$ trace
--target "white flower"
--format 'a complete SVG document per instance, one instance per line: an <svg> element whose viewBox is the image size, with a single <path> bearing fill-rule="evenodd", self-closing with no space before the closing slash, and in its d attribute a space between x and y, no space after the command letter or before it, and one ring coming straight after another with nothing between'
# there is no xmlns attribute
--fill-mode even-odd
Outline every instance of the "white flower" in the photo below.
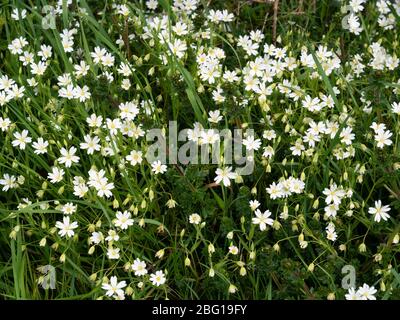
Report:
<svg viewBox="0 0 400 320"><path fill-rule="evenodd" d="M304 99L301 106L307 109L312 112L317 112L321 110L322 108L319 97L313 98L311 96L307 95Z"/></svg>
<svg viewBox="0 0 400 320"><path fill-rule="evenodd" d="M270 158L274 156L275 152L274 148L271 146L266 146L264 149L264 151L262 155L262 156L266 158Z"/></svg>
<svg viewBox="0 0 400 320"><path fill-rule="evenodd" d="M48 177L50 180L50 182L54 184L55 183L62 181L63 177L65 173L64 170L57 167L53 167L55 168L52 168L52 172L48 173Z"/></svg>
<svg viewBox="0 0 400 320"><path fill-rule="evenodd" d="M12 12L11 17L12 19L17 21L22 20L26 18L27 10L25 9L19 10L21 9L15 8L14 8Z"/></svg>
<svg viewBox="0 0 400 320"><path fill-rule="evenodd" d="M348 30L352 33L356 35L359 35L362 30L363 30L360 24L358 16L354 15L356 14L351 13L347 21L348 25Z"/></svg>
<svg viewBox="0 0 400 320"><path fill-rule="evenodd" d="M375 295L377 291L374 286L370 287L370 286L364 283L362 287L359 288L357 292L361 298L361 300L376 300L376 299Z"/></svg>
<svg viewBox="0 0 400 320"><path fill-rule="evenodd" d="M90 91L89 93L89 89L86 85L81 88L82 87L76 86L73 90L73 97L81 102L85 102L86 100L90 99L91 95Z"/></svg>
<svg viewBox="0 0 400 320"><path fill-rule="evenodd" d="M112 276L110 280L110 283L103 283L102 285L102 289L105 290L106 290L106 296L112 297L113 296L123 297L124 296L124 292L122 289L126 287L126 282L124 281L118 282L117 278L116 276Z"/></svg>
<svg viewBox="0 0 400 320"><path fill-rule="evenodd" d="M203 144L213 144L217 142L220 138L220 137L216 130L210 129L206 130L201 131L200 135L201 135L200 143Z"/></svg>
<svg viewBox="0 0 400 320"><path fill-rule="evenodd" d="M345 295L346 300L361 300L361 297L358 291L357 291L352 287L351 287L348 289L348 293L346 294Z"/></svg>
<svg viewBox="0 0 400 320"><path fill-rule="evenodd" d="M99 231L100 232L93 232L92 235L89 240L90 240L90 243L98 244L104 241L104 237L103 233Z"/></svg>
<svg viewBox="0 0 400 320"><path fill-rule="evenodd" d="M363 5L366 1L367 0L351 0L349 3L352 9L355 13L363 11L364 8Z"/></svg>
<svg viewBox="0 0 400 320"><path fill-rule="evenodd" d="M61 211L66 215L70 215L76 212L77 208L77 206L72 203L66 203L66 204L62 206Z"/></svg>
<svg viewBox="0 0 400 320"><path fill-rule="evenodd" d="M151 9L149 10L154 10L156 9L158 5L158 1L156 0L147 0L146 3L147 8Z"/></svg>
<svg viewBox="0 0 400 320"><path fill-rule="evenodd" d="M51 58L52 54L52 47L49 45L41 45L40 49L42 49L38 52L38 56L42 57L42 60L46 60L50 58Z"/></svg>
<svg viewBox="0 0 400 320"><path fill-rule="evenodd" d="M91 57L93 58L93 62L96 64L102 63L101 62L103 58L107 52L104 48L96 47L94 48L94 52L91 52Z"/></svg>
<svg viewBox="0 0 400 320"><path fill-rule="evenodd" d="M78 78L79 78L86 75L89 70L89 64L88 66L84 60L82 60L79 65L74 65L75 72L75 76Z"/></svg>
<svg viewBox="0 0 400 320"><path fill-rule="evenodd" d="M103 120L102 116L96 116L96 114L91 114L91 116L86 119L87 124L88 122L89 127L101 127Z"/></svg>
<svg viewBox="0 0 400 320"><path fill-rule="evenodd" d="M168 46L173 55L174 55L179 58L182 58L184 55L187 48L186 42L183 41L179 39L176 39L172 42L168 42Z"/></svg>
<svg viewBox="0 0 400 320"><path fill-rule="evenodd" d="M208 121L212 123L216 123L220 122L223 118L220 114L220 111L218 110L214 111L210 111L209 113L209 116Z"/></svg>
<svg viewBox="0 0 400 320"><path fill-rule="evenodd" d="M328 218L331 217L335 217L339 208L338 204L332 203L331 204L325 207L324 210Z"/></svg>
<svg viewBox="0 0 400 320"><path fill-rule="evenodd" d="M78 223L75 221L71 223L70 221L70 217L66 216L63 217L63 222L58 221L56 222L56 226L59 230L60 229L58 233L60 236L69 238L73 236L75 234L74 231L78 226Z"/></svg>
<svg viewBox="0 0 400 320"><path fill-rule="evenodd" d="M105 196L108 198L112 196L112 194L111 190L115 189L114 188L114 184L112 183L108 183L108 181L106 178L102 178L99 182L95 184L95 187L97 191L97 195L101 197Z"/></svg>
<svg viewBox="0 0 400 320"><path fill-rule="evenodd" d="M117 71L125 77L129 77L132 73L131 68L133 67L129 64L127 64L123 62L121 62L120 66Z"/></svg>
<svg viewBox="0 0 400 320"><path fill-rule="evenodd" d="M152 170L155 174L159 174L160 173L162 174L166 172L167 170L167 166L163 164L162 164L160 160L156 160L158 161L155 161L151 164Z"/></svg>
<svg viewBox="0 0 400 320"><path fill-rule="evenodd" d="M105 239L106 241L111 242L115 242L119 241L120 238L118 234L115 230L110 230L108 231L108 235ZM114 254L118 254L119 250L119 249L116 251L114 251Z"/></svg>
<svg viewBox="0 0 400 320"><path fill-rule="evenodd" d="M271 212L268 210L266 210L263 214L258 208L255 212L256 218L255 216L252 220L252 223L256 225L259 225L260 230L263 231L266 229L266 225L270 225L270 227L273 223L273 219L269 218L271 216Z"/></svg>
<svg viewBox="0 0 400 320"><path fill-rule="evenodd" d="M260 202L257 200L250 200L249 203L249 205L252 211L254 211L260 206Z"/></svg>
<svg viewBox="0 0 400 320"><path fill-rule="evenodd" d="M165 283L166 282L166 278L163 272L164 271L159 270L154 273L153 272L150 276L150 280L154 286L159 286Z"/></svg>
<svg viewBox="0 0 400 320"><path fill-rule="evenodd" d="M35 150L34 153L37 154L43 154L47 153L47 148L49 144L47 140L46 142L43 138L39 137L37 141L32 144L32 146Z"/></svg>
<svg viewBox="0 0 400 320"><path fill-rule="evenodd" d="M9 118L4 118L4 120L1 116L0 118L0 130L1 128L2 132L4 132L8 130L11 124L11 122ZM0 94L1 96L1 91ZM0 104L1 106L1 102Z"/></svg>
<svg viewBox="0 0 400 320"><path fill-rule="evenodd" d="M352 140L354 140L355 136L352 132L352 128L351 127L347 127L343 129L340 134L341 141L347 145L351 145L352 144Z"/></svg>
<svg viewBox="0 0 400 320"><path fill-rule="evenodd" d="M375 141L377 142L377 146L378 148L382 148L386 145L391 145L392 143L393 142L389 139L392 135L392 134L389 130L385 131L383 130L379 130L378 132L377 130L375 137Z"/></svg>
<svg viewBox="0 0 400 320"><path fill-rule="evenodd" d="M148 273L147 269L146 268L146 263L137 258L137 260L136 258L131 266L132 271L134 271L134 274L137 276L142 276Z"/></svg>
<svg viewBox="0 0 400 320"><path fill-rule="evenodd" d="M254 136L248 136L247 138L243 140L243 145L247 148L245 149L249 151L253 150L257 150L260 148L261 144L261 140L259 139L255 139Z"/></svg>
<svg viewBox="0 0 400 320"><path fill-rule="evenodd" d="M27 130L23 130L22 133L18 132L14 133L15 140L12 141L12 145L15 147L17 147L17 146L22 150L24 150L26 146L26 144L28 144L33 140L28 136L28 132Z"/></svg>
<svg viewBox="0 0 400 320"><path fill-rule="evenodd" d="M30 65L32 74L40 76L43 75L47 68L47 64L45 62L41 61L40 61L36 64L32 62Z"/></svg>
<svg viewBox="0 0 400 320"><path fill-rule="evenodd" d="M225 187L227 187L231 185L230 179L235 179L237 178L237 174L234 172L232 172L232 167L227 167L225 168L218 168L216 171L216 175L217 175L214 179L217 184L220 184L222 180L222 182Z"/></svg>
<svg viewBox="0 0 400 320"><path fill-rule="evenodd" d="M395 102L391 104L392 108L392 112L398 115L400 115L400 102Z"/></svg>
<svg viewBox="0 0 400 320"><path fill-rule="evenodd" d="M75 185L74 186L74 195L80 198L83 198L89 190L85 183L80 183Z"/></svg>
<svg viewBox="0 0 400 320"><path fill-rule="evenodd" d="M270 186L266 188L267 193L269 194L271 199L281 198L284 195L282 191L282 184L280 183L276 184L274 181Z"/></svg>
<svg viewBox="0 0 400 320"><path fill-rule="evenodd" d="M120 119L117 118L112 120L110 119L106 119L106 125L112 136L117 134L119 129L121 129L122 124Z"/></svg>
<svg viewBox="0 0 400 320"><path fill-rule="evenodd" d="M326 234L327 239L331 241L335 241L337 238L337 234L335 230L335 226L331 221L326 228L326 230L327 236Z"/></svg>
<svg viewBox="0 0 400 320"><path fill-rule="evenodd" d="M142 155L143 155L142 151L140 151L132 150L128 156L126 156L126 160L129 161L132 166L136 166L134 165L139 164L142 162Z"/></svg>
<svg viewBox="0 0 400 320"><path fill-rule="evenodd" d="M195 224L198 225L201 221L201 216L199 214L195 213L194 213L189 216L189 221L191 224Z"/></svg>
<svg viewBox="0 0 400 320"><path fill-rule="evenodd" d="M229 253L233 255L237 255L239 252L239 250L237 246L233 245L232 245L227 249L229 249Z"/></svg>
<svg viewBox="0 0 400 320"><path fill-rule="evenodd" d="M138 105L134 102L128 102L124 103L119 104L120 114L121 119L134 120L137 115L139 114L139 110Z"/></svg>
<svg viewBox="0 0 400 320"><path fill-rule="evenodd" d="M326 188L323 190L323 194L327 196L325 200L326 204L329 204L333 202L334 204L338 205L340 204L342 199L345 195L346 194L344 190L342 188L338 188L336 184L332 184L329 188L330 189Z"/></svg>
<svg viewBox="0 0 400 320"><path fill-rule="evenodd" d="M2 191L7 191L10 189L14 189L18 187L18 184L15 176L5 173L3 176L3 179L0 179L0 185L3 185Z"/></svg>
<svg viewBox="0 0 400 320"><path fill-rule="evenodd" d="M96 136L93 137L93 138L89 135L85 135L84 138L84 142L80 143L80 148L88 151L86 152L90 155L94 153L94 151L99 151L101 147L99 143L100 141L100 139Z"/></svg>
<svg viewBox="0 0 400 320"><path fill-rule="evenodd" d="M60 151L62 157L58 158L58 162L65 165L67 168L71 167L72 163L78 163L80 158L77 156L75 156L75 154L77 150L73 145L69 150L62 148Z"/></svg>
<svg viewBox="0 0 400 320"><path fill-rule="evenodd" d="M120 253L119 255L120 249L118 248L109 247L107 250L107 257L111 260L116 260L120 258Z"/></svg>
<svg viewBox="0 0 400 320"><path fill-rule="evenodd" d="M123 230L128 229L128 227L133 225L134 220L130 218L132 217L131 216L130 212L126 211L123 212L117 211L116 215L116 219L114 223L115 225L115 226L119 227Z"/></svg>
<svg viewBox="0 0 400 320"><path fill-rule="evenodd" d="M382 219L385 221L387 221L390 216L387 212L391 211L390 210L390 208L388 205L382 206L382 204L381 200L377 200L379 201L375 201L375 207L370 207L368 210L369 214L373 214L374 216L374 221L379 223L381 220Z"/></svg>

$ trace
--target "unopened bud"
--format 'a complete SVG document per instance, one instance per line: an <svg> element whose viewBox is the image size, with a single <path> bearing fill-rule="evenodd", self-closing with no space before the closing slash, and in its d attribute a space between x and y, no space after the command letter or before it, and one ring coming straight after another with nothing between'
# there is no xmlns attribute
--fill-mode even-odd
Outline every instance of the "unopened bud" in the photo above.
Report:
<svg viewBox="0 0 400 320"><path fill-rule="evenodd" d="M184 261L184 263L185 267L189 267L191 264L191 262L189 258L187 256Z"/></svg>
<svg viewBox="0 0 400 320"><path fill-rule="evenodd" d="M156 258L162 259L165 253L165 250L164 249L160 249L155 255Z"/></svg>
<svg viewBox="0 0 400 320"><path fill-rule="evenodd" d="M209 277L214 277L215 276L215 272L213 268L210 268L209 273Z"/></svg>

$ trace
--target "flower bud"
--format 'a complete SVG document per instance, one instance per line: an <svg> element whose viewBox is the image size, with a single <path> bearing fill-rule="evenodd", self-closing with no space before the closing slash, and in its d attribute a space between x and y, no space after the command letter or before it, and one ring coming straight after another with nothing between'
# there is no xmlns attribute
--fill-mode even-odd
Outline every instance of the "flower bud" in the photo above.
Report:
<svg viewBox="0 0 400 320"><path fill-rule="evenodd" d="M112 204L114 209L120 208L119 207L119 203L117 199L114 199Z"/></svg>
<svg viewBox="0 0 400 320"><path fill-rule="evenodd" d="M144 227L145 226L145 222L144 218L141 218L138 223L138 224L140 227Z"/></svg>
<svg viewBox="0 0 400 320"><path fill-rule="evenodd" d="M90 275L89 278L90 281L95 282L97 278L97 273L94 273Z"/></svg>
<svg viewBox="0 0 400 320"><path fill-rule="evenodd" d="M332 292L328 294L327 299L328 300L335 300L336 299L335 294L336 293L332 293Z"/></svg>
<svg viewBox="0 0 400 320"><path fill-rule="evenodd" d="M154 191L151 189L150 188L149 195L149 199L151 202L154 198Z"/></svg>
<svg viewBox="0 0 400 320"><path fill-rule="evenodd" d="M281 224L278 220L274 220L273 223L272 227L274 230L278 230L280 229L282 225Z"/></svg>
<svg viewBox="0 0 400 320"><path fill-rule="evenodd" d="M88 251L88 254L91 255L93 254L95 250L95 246L91 246Z"/></svg>
<svg viewBox="0 0 400 320"><path fill-rule="evenodd" d="M214 277L215 276L215 272L213 268L210 268L209 273L209 277Z"/></svg>
<svg viewBox="0 0 400 320"><path fill-rule="evenodd" d="M40 248L41 247L44 247L46 245L47 241L46 237L45 237L41 239L39 243Z"/></svg>
<svg viewBox="0 0 400 320"><path fill-rule="evenodd" d="M233 294L237 292L237 287L235 285L231 284L230 283L228 290L229 293Z"/></svg>
<svg viewBox="0 0 400 320"><path fill-rule="evenodd" d="M384 281L381 281L380 284L380 290L383 292L387 291L386 290L386 286Z"/></svg>
<svg viewBox="0 0 400 320"><path fill-rule="evenodd" d="M378 253L379 254L375 254L374 257L374 261L376 262L380 262L382 259L382 254Z"/></svg>
<svg viewBox="0 0 400 320"><path fill-rule="evenodd" d="M213 244L210 243L208 246L208 251L209 255L211 255L215 252L215 248Z"/></svg>
<svg viewBox="0 0 400 320"><path fill-rule="evenodd" d="M156 258L162 259L165 253L165 250L164 249L160 249L155 255Z"/></svg>
<svg viewBox="0 0 400 320"><path fill-rule="evenodd" d="M125 290L126 295L131 296L133 295L134 291L134 289L130 286L128 286Z"/></svg>
<svg viewBox="0 0 400 320"><path fill-rule="evenodd" d="M251 251L249 255L249 259L251 260L255 260L256 256L256 252L255 251Z"/></svg>
<svg viewBox="0 0 400 320"><path fill-rule="evenodd" d="M93 233L95 231L96 227L94 224L89 224L88 229L87 227L88 232Z"/></svg>
<svg viewBox="0 0 400 320"><path fill-rule="evenodd" d="M184 261L185 268L186 267L190 267L191 263L190 259L187 257L186 257Z"/></svg>

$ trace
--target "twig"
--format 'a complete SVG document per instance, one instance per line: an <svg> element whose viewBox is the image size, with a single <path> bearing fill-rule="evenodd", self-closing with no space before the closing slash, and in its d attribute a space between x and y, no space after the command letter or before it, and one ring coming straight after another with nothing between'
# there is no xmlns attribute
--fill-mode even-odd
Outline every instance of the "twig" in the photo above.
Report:
<svg viewBox="0 0 400 320"><path fill-rule="evenodd" d="M209 188L214 188L220 186L215 182L211 183L210 183L205 186L207 190Z"/></svg>
<svg viewBox="0 0 400 320"><path fill-rule="evenodd" d="M126 48L127 52L127 59L129 60L131 56L130 48L129 43L129 36L128 21L126 17L125 21L124 30L123 38L124 44Z"/></svg>
<svg viewBox="0 0 400 320"><path fill-rule="evenodd" d="M304 0L299 0L298 8L294 11L295 16L296 15L300 15L304 14Z"/></svg>
<svg viewBox="0 0 400 320"><path fill-rule="evenodd" d="M273 10L274 10L273 17L273 22L272 39L275 46L276 44L276 40L277 26L277 22L279 6L279 0L275 0Z"/></svg>

